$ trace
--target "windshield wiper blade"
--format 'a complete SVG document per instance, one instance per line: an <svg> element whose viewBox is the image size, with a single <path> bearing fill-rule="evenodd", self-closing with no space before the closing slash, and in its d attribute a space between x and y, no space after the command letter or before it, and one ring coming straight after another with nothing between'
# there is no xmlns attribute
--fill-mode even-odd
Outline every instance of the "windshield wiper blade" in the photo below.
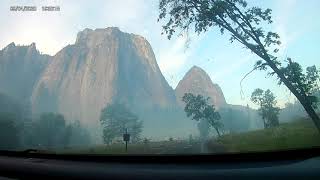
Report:
<svg viewBox="0 0 320 180"><path fill-rule="evenodd" d="M16 151L16 152L24 154L56 154L52 151L41 149L35 149L29 148L31 149L20 150L22 151Z"/></svg>
<svg viewBox="0 0 320 180"><path fill-rule="evenodd" d="M26 149L19 152L26 153L38 153L42 151L38 149Z"/></svg>

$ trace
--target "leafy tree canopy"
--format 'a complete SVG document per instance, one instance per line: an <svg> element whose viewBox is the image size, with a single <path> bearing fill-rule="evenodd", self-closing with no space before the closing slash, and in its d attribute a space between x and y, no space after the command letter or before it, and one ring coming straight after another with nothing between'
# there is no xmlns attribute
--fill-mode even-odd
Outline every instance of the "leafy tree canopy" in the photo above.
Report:
<svg viewBox="0 0 320 180"><path fill-rule="evenodd" d="M129 134L131 135L132 141L138 141L141 133L143 125L142 121L139 121L139 120L138 116L131 112L125 105L119 103L115 103L105 107L102 111L100 117L100 121L103 128L103 138L105 143L111 143L114 138L118 137L122 137L122 136L127 128Z"/></svg>
<svg viewBox="0 0 320 180"><path fill-rule="evenodd" d="M279 124L278 115L279 117L280 108L276 106L277 102L275 97L272 92L268 89L269 90L263 91L264 90L258 88L252 93L251 98L252 102L253 102L258 105L259 105L259 112L264 122L264 127L267 128L278 126Z"/></svg>
<svg viewBox="0 0 320 180"><path fill-rule="evenodd" d="M63 115L59 114L51 113L44 113L42 114L41 114L39 119L34 120L31 126L32 130L33 131L31 136L32 144L33 144L38 147L43 148L55 148L64 147L68 145L69 143L69 139L71 134L69 126L67 125Z"/></svg>
<svg viewBox="0 0 320 180"><path fill-rule="evenodd" d="M280 69L288 80L294 87L300 95L306 94L313 107L316 108L319 101L316 95L316 94L319 90L319 79L320 81L319 71L316 67L315 65L306 68L305 74L302 69L301 65L296 62L295 62L290 58L287 59L288 64L287 66ZM284 83L280 80L279 81L279 85L280 84Z"/></svg>
<svg viewBox="0 0 320 180"><path fill-rule="evenodd" d="M191 117L191 119L198 121L202 124L200 125L207 124L205 123L200 122L202 121L206 121L207 122L209 126L213 127L217 132L217 133L220 137L220 131L218 130L222 128L222 124L220 121L221 118L219 112L216 111L213 105L210 105L208 101L209 99L210 98L205 98L201 95L194 95L191 93L185 93L182 99L186 104L184 110L186 113L187 117Z"/></svg>

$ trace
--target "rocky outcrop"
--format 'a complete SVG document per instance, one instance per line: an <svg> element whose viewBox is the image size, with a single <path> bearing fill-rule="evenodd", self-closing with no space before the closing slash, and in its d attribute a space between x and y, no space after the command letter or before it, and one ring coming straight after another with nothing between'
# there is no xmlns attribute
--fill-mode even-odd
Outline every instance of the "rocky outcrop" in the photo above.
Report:
<svg viewBox="0 0 320 180"><path fill-rule="evenodd" d="M32 93L34 85L37 83L44 69L51 58L50 56L38 53L40 52L36 49L35 42L28 46L16 46L13 42L8 45L0 51L0 93L2 93L12 97L17 100L21 103L29 103L30 97Z"/></svg>
<svg viewBox="0 0 320 180"><path fill-rule="evenodd" d="M196 95L200 94L201 95L205 97L210 97L210 103L211 103L217 107L222 107L226 105L226 101L222 91L218 84L214 84L206 72L202 69L200 67L194 66L189 70L183 78L178 84L175 90L177 101L184 108L184 104L181 99L185 93L192 93Z"/></svg>
<svg viewBox="0 0 320 180"><path fill-rule="evenodd" d="M138 35L121 32L118 28L95 29L86 29L78 33L75 44L65 47L55 55L45 70L35 87L32 96L33 112L39 113L50 111L62 113L68 119L76 119L88 124L99 124L100 111L109 103L117 101L124 103L133 108L165 108L175 105L175 95L173 90L168 84L164 78L157 64L154 54L150 45L146 39Z"/></svg>

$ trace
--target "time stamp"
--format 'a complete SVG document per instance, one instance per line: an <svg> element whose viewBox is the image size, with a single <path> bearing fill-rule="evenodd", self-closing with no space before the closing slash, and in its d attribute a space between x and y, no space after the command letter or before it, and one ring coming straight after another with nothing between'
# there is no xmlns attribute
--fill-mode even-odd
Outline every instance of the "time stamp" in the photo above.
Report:
<svg viewBox="0 0 320 180"><path fill-rule="evenodd" d="M38 11L38 7L36 6L10 6L10 11L17 11L21 12L30 11ZM60 6L41 6L40 10L43 11L60 11Z"/></svg>

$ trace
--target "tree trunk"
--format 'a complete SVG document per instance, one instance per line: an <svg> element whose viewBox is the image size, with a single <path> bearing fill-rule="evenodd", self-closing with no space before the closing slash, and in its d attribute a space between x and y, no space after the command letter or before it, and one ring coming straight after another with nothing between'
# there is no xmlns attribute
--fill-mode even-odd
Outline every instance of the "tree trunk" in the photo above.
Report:
<svg viewBox="0 0 320 180"><path fill-rule="evenodd" d="M302 105L303 106L305 110L313 121L319 132L320 132L320 119L318 115L313 108L310 103L303 100L299 100ZM297 98L299 99L298 96Z"/></svg>
<svg viewBox="0 0 320 180"><path fill-rule="evenodd" d="M221 136L219 129L215 127L215 129L218 135L218 137L222 137Z"/></svg>
<svg viewBox="0 0 320 180"><path fill-rule="evenodd" d="M298 92L287 79L283 74L270 59L271 58L266 59L264 58L280 79L295 96L299 101L309 116L313 121L315 125L319 132L320 132L320 119L319 117L313 108L309 100L306 98L307 96L305 93L303 97L301 94L298 93Z"/></svg>

